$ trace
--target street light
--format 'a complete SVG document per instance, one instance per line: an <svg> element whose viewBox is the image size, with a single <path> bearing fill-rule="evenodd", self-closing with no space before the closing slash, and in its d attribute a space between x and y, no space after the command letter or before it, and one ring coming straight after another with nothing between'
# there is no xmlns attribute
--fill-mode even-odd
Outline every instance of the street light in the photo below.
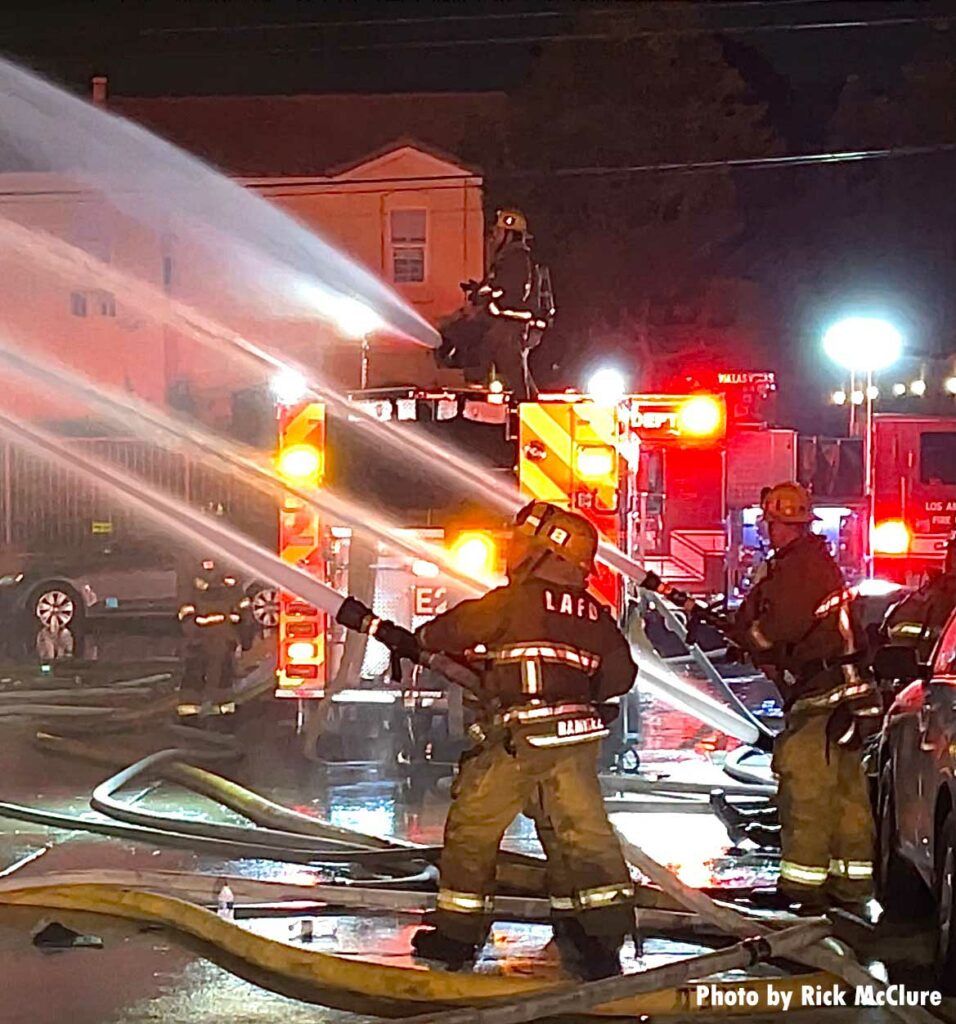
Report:
<svg viewBox="0 0 956 1024"><path fill-rule="evenodd" d="M903 339L899 330L891 323L883 318L871 316L852 316L841 319L829 327L823 337L823 349L833 361L850 372L850 432L856 434L856 412L854 406L865 400L865 426L862 432L864 444L865 489L869 507L869 527L867 534L868 574L872 576L873 566L872 558L874 529L873 508L873 466L874 434L873 401L879 394L873 382L873 372L890 367L900 358L903 348ZM865 390L859 391L856 378L858 374L865 378Z"/></svg>
<svg viewBox="0 0 956 1024"><path fill-rule="evenodd" d="M903 341L900 332L888 321L875 317L847 317L833 324L824 334L823 343L826 353L832 360L853 373L872 373L890 366L898 360L902 352Z"/></svg>

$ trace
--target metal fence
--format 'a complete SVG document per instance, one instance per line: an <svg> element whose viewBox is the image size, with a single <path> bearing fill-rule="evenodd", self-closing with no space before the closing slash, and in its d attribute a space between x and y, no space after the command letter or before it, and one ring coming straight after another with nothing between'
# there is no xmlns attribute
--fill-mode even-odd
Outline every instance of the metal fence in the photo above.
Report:
<svg viewBox="0 0 956 1024"><path fill-rule="evenodd" d="M103 489L76 473L51 464L12 444L0 444L0 542L6 550L40 552L66 548L102 534L124 539L156 534L157 530ZM203 464L180 452L166 450L137 439L113 438L64 438L64 446L118 466L155 488L198 508L214 501L222 504L228 521L266 545L274 544L276 528L276 501L225 471Z"/></svg>

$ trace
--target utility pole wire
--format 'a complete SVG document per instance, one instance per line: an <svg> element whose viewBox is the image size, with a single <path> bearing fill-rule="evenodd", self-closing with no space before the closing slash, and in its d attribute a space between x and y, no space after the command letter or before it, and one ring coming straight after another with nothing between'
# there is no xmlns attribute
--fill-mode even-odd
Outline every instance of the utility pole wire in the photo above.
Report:
<svg viewBox="0 0 956 1024"><path fill-rule="evenodd" d="M514 11L510 13L487 13L467 15L452 14L416 17L370 19L314 20L295 22L269 22L228 25L182 26L163 26L142 28L136 33L141 36L176 35L205 35L268 31L296 30L317 28L326 29L412 25L437 25L449 23L474 23L564 18L631 17L639 8L637 3L622 3L610 8L590 8L586 6L561 10L527 11ZM777 9L785 7L832 3L836 0L670 0L672 5L688 8L699 7L704 9L747 8Z"/></svg>
<svg viewBox="0 0 956 1024"><path fill-rule="evenodd" d="M635 165L570 167L549 169L497 170L487 174L459 174L341 179L330 179L327 183L316 181L302 182L301 189L277 176L274 185L262 180L246 181L249 187L266 189L279 188L287 196L323 193L330 189L345 193L354 185L376 185L400 183L420 183L424 185L457 182L456 188L482 178L497 180L526 180L530 179L610 177L660 173L706 173L727 170L751 170L856 163L879 160L956 153L956 143L941 143L932 145L893 147L877 149L760 157L731 158L703 161L678 162L674 161ZM247 174L239 178L254 178Z"/></svg>
<svg viewBox="0 0 956 1024"><path fill-rule="evenodd" d="M522 46L553 43L573 43L604 42L620 44L642 39L663 38L687 38L713 36L741 36L782 32L802 32L910 27L920 25L948 26L956 22L956 15L934 15L894 16L882 18L744 25L649 29L629 29L621 25L619 32L562 32L550 34L505 35L440 39L419 39L343 44L328 40L321 44L293 46L250 46L245 49L232 48L218 52L213 49L194 49L132 50L127 47L118 55L107 50L100 51L100 59L187 58L202 58L262 56L302 56L313 54L414 50L434 50L502 46ZM28 59L87 60L89 56L76 53L30 53L20 54Z"/></svg>

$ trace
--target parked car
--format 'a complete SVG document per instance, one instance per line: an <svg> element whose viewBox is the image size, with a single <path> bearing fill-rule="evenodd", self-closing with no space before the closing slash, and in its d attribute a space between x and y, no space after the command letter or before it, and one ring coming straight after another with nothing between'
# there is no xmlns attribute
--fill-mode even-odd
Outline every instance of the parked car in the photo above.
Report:
<svg viewBox="0 0 956 1024"><path fill-rule="evenodd" d="M176 552L155 545L111 542L67 551L26 556L0 578L0 613L36 619L46 628L79 628L87 618L128 618L175 615L178 605ZM252 613L261 627L270 628L277 624L277 593L271 586L255 580L244 581L245 592L252 598Z"/></svg>
<svg viewBox="0 0 956 1024"><path fill-rule="evenodd" d="M905 683L887 713L878 753L879 778L876 801L878 830L877 891L888 915L910 917L922 905L935 914L937 939L936 968L941 991L956 995L956 770L956 611L944 626L929 665L920 664L913 646L889 647L880 652L878 670Z"/></svg>

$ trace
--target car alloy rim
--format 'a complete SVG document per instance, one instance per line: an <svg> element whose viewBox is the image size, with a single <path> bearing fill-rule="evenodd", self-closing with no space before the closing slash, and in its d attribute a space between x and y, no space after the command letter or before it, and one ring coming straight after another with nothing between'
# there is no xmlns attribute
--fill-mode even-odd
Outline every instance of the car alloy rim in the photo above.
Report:
<svg viewBox="0 0 956 1024"><path fill-rule="evenodd" d="M251 599L251 609L255 621L262 626L273 627L278 624L278 601L277 592L269 587L256 592Z"/></svg>
<svg viewBox="0 0 956 1024"><path fill-rule="evenodd" d="M956 852L951 845L946 850L942 871L939 899L939 946L941 959L949 955L950 947L954 939L953 930L954 874L956 874Z"/></svg>
<svg viewBox="0 0 956 1024"><path fill-rule="evenodd" d="M70 596L60 590L54 590L43 593L38 599L36 605L36 615L44 626L61 628L67 626L72 621L75 614L75 605Z"/></svg>

